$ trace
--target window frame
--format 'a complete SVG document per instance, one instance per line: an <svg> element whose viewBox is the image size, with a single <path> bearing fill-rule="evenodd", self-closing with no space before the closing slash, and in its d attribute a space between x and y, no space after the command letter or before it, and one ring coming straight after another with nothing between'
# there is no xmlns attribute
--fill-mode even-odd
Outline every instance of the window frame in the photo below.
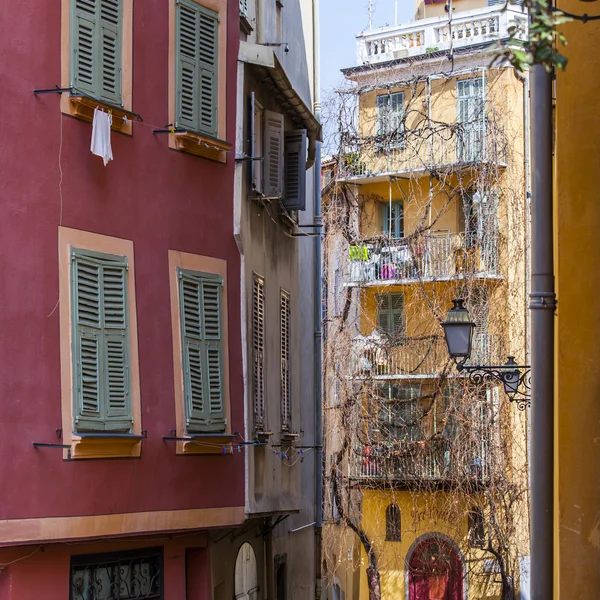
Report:
<svg viewBox="0 0 600 600"><path fill-rule="evenodd" d="M92 123L94 110L98 105L111 110L113 118L112 123L112 129L132 136L133 130L131 119L133 92L133 0L121 0L122 4L121 74L121 106L116 106L110 103L82 94L73 94L69 91L61 94L60 106L62 113ZM72 9L74 0L61 0L61 88L70 90L72 79L72 56L73 44L72 37L74 13Z"/></svg>
<svg viewBox="0 0 600 600"><path fill-rule="evenodd" d="M62 442L66 447L63 452L63 459L140 457L141 453L142 428L136 298L134 249L132 241L78 230L60 226L58 231L59 243L59 273L60 341L62 428ZM129 368L131 413L133 417L133 424L129 433L115 432L95 433L83 432L77 433L74 428L75 416L74 398L75 390L75 373L73 355L74 317L71 278L73 248L84 249L92 252L127 257L127 268L126 272L128 293L127 312L129 331Z"/></svg>
<svg viewBox="0 0 600 600"><path fill-rule="evenodd" d="M227 260L172 250L168 252L173 359L175 415L175 437L182 439L176 441L176 455L203 454L214 454L222 452L222 446L230 441L232 431L231 424L230 386L229 373L228 298ZM223 412L225 424L222 431L187 432L186 419L185 376L184 372L183 349L179 270L201 273L218 277L222 280L221 309L222 389ZM215 441L214 446L194 443L194 436L200 436L208 441Z"/></svg>
<svg viewBox="0 0 600 600"><path fill-rule="evenodd" d="M382 203L382 232L391 239L396 240L404 239L404 202L401 200L392 200L391 215L390 219L390 202L386 202ZM390 220L394 223L393 231L391 231L389 226ZM399 215L393 217L394 211L399 211Z"/></svg>

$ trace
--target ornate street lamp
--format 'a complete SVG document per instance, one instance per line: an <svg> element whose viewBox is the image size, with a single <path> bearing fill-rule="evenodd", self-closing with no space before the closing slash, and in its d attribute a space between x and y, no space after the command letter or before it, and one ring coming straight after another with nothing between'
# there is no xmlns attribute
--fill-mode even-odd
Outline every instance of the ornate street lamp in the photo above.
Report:
<svg viewBox="0 0 600 600"><path fill-rule="evenodd" d="M514 356L508 356L507 362L503 365L495 366L471 365L466 364L471 354L473 332L476 324L471 321L468 310L464 305L464 298L453 299L454 306L449 310L446 320L442 323L449 354L455 360L458 371L468 373L470 379L474 384L479 385L492 381L496 381L502 384L505 392L511 402L515 402L521 411L530 405L530 367L517 365Z"/></svg>

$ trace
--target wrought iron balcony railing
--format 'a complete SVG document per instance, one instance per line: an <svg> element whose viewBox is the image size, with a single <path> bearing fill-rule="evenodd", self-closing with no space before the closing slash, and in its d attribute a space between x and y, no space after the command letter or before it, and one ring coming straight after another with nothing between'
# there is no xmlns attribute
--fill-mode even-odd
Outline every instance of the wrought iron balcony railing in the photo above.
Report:
<svg viewBox="0 0 600 600"><path fill-rule="evenodd" d="M414 129L404 129L381 136L352 138L347 135L342 140L343 151L339 154L337 178L341 181L355 181L364 182L376 177L410 173L416 175L434 170L442 172L467 168L475 168L483 164L492 164L502 168L506 164L507 148L507 140L503 129L491 119L476 118L471 122L465 123L455 122L429 127L426 122Z"/></svg>
<svg viewBox="0 0 600 600"><path fill-rule="evenodd" d="M488 439L473 439L467 443L460 443L442 436L420 441L397 442L390 445L364 445L354 449L351 455L350 478L366 482L376 482L387 481L416 485L430 482L483 483L494 477L502 477L500 452L493 453L493 435Z"/></svg>
<svg viewBox="0 0 600 600"><path fill-rule="evenodd" d="M498 236L494 231L477 240L467 242L463 233L432 234L423 236L417 241L400 240L382 245L368 244L351 248L348 277L348 284L361 285L401 282L406 283L424 280L445 280L463 276L476 275L480 277L499 275L498 244Z"/></svg>
<svg viewBox="0 0 600 600"><path fill-rule="evenodd" d="M386 62L403 58L423 56L435 52L479 47L483 44L509 39L513 27L519 40L525 40L527 35L527 14L520 8L513 6L504 7L502 3L498 6L481 8L455 13L450 24L446 15L439 17L427 18L399 25L365 31L357 36L357 62L359 66Z"/></svg>
<svg viewBox="0 0 600 600"><path fill-rule="evenodd" d="M404 337L393 341L388 336L376 334L369 336L361 336L353 339L352 360L352 373L355 378L378 378L382 379L397 378L432 378L438 376L443 370L449 359L446 343L441 336L429 336L417 338ZM475 333L473 339L473 347L470 361L474 364L497 364L502 354L502 341L500 336L486 333Z"/></svg>

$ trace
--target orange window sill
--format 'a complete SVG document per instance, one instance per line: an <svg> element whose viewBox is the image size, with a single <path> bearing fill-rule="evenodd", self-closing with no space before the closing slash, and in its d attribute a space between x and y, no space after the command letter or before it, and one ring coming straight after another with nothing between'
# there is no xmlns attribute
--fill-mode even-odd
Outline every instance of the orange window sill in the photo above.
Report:
<svg viewBox="0 0 600 600"><path fill-rule="evenodd" d="M183 132L176 132L169 136L170 140L170 147L174 149L221 163L226 163L227 157L227 152L231 149L232 145L228 142L193 132L187 131Z"/></svg>
<svg viewBox="0 0 600 600"><path fill-rule="evenodd" d="M125 437L80 437L74 434L71 443L71 448L67 450L70 459L95 459L118 458L136 458L141 456L141 443L143 438L139 436Z"/></svg>
<svg viewBox="0 0 600 600"><path fill-rule="evenodd" d="M61 106L62 112L66 114L87 122L92 123L96 107L102 108L108 112L112 113L112 130L118 132L128 135L132 135L133 130L131 113L126 110L122 110L116 107L106 105L99 101L82 96L72 95L63 92L61 100Z"/></svg>

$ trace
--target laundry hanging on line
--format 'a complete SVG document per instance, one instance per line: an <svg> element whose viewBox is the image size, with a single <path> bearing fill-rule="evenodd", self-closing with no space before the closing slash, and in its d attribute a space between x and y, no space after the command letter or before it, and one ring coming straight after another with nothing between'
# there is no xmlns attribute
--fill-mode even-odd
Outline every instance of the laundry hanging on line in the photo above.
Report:
<svg viewBox="0 0 600 600"><path fill-rule="evenodd" d="M92 126L91 151L94 155L100 156L104 162L105 167L109 161L113 159L110 137L111 135L112 115L97 107L94 111L94 116Z"/></svg>

